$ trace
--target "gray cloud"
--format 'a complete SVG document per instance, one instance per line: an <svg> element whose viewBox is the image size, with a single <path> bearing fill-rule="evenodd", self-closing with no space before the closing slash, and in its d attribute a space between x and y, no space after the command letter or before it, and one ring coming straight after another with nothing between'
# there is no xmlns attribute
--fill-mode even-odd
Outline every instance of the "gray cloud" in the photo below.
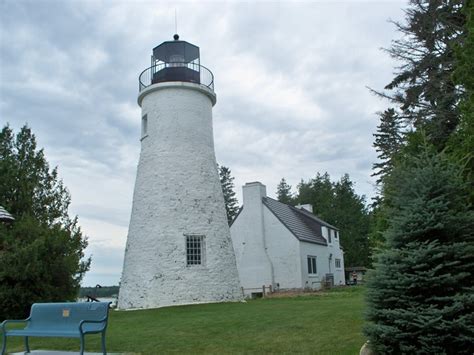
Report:
<svg viewBox="0 0 474 355"><path fill-rule="evenodd" d="M71 212L79 215L81 224L90 241L88 252L94 256L93 267L83 283L88 285L117 283L120 275L139 151L140 110L136 103L139 73L149 65L151 49L162 41L171 39L174 29L174 7L178 9L180 37L201 46L201 62L215 73L218 102L214 110L214 134L218 161L232 169L239 198L241 185L250 180L259 180L266 184L270 195L274 194L278 182L283 176L294 186L302 179L308 179L327 170L335 180L347 172L356 183L356 191L370 196L374 194L371 166L376 157L372 147L372 134L377 124L376 111L384 109L388 104L369 94L366 86L381 88L390 80L394 62L379 50L397 36L387 18L401 19L404 2L184 2L170 3L91 1L46 1L6 0L0 3L0 121L18 129L26 122L32 127L52 166L58 165L60 173L72 195Z"/></svg>

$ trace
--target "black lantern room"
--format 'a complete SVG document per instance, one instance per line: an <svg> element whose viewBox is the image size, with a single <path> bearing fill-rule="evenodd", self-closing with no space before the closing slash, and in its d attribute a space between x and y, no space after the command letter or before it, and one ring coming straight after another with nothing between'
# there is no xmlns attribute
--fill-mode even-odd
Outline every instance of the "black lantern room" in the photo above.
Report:
<svg viewBox="0 0 474 355"><path fill-rule="evenodd" d="M151 58L152 72L151 74L152 84L163 82L176 81L190 82L200 84L200 60L199 47L185 41L180 41L178 35L176 34L173 41L168 41L164 42L153 49L153 54Z"/></svg>

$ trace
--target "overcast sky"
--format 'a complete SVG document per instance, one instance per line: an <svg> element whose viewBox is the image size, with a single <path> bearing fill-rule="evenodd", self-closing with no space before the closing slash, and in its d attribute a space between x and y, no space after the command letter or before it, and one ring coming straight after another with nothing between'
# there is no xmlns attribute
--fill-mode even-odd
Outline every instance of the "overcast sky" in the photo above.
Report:
<svg viewBox="0 0 474 355"><path fill-rule="evenodd" d="M140 109L137 104L138 74L150 65L151 49L162 42L171 39L175 31L175 8L178 14L179 38L200 46L202 64L214 72L217 103L213 110L216 154L219 163L232 169L239 200L244 182L260 181L266 185L268 194L273 197L279 180L284 176L294 188L301 179L306 180L326 171L336 180L346 173L356 182L356 193L374 196L371 166L376 156L372 146L372 136L377 124L376 112L385 109L388 104L370 94L366 87L381 88L390 81L395 63L380 48L389 46L392 39L399 37L389 19L402 20L404 1L247 2L83 1L0 0L0 125L8 123L16 132L25 122L31 127L52 166L58 166L60 175L72 196L71 213L78 216L84 232L89 238L87 254L93 256L92 267L82 283L87 286L119 284L137 164L140 150Z"/></svg>

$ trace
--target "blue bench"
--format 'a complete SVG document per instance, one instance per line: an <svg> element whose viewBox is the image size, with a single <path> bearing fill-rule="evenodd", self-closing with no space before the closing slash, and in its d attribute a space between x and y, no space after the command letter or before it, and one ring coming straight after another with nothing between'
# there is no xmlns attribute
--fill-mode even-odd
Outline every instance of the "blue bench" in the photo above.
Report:
<svg viewBox="0 0 474 355"><path fill-rule="evenodd" d="M0 324L3 335L3 345L1 355L5 355L7 343L7 337L15 336L24 338L26 352L30 352L28 337L55 337L80 338L80 354L84 354L84 335L102 333L102 352L106 355L105 338L105 334L107 326L109 310L109 302L94 302L88 303L84 302L82 303L37 303L32 305L30 315L26 320L5 320ZM6 325L11 323L26 323L25 327L21 329L7 329Z"/></svg>

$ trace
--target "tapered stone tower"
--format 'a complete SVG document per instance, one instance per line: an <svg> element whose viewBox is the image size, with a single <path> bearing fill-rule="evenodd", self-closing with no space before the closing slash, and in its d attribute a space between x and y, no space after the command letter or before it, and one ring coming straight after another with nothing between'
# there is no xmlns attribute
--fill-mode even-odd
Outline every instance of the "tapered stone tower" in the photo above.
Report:
<svg viewBox="0 0 474 355"><path fill-rule="evenodd" d="M138 103L142 109L141 150L133 199L133 204L126 249L118 303L120 309L147 308L197 303L237 301L242 299L238 274L225 211L223 195L217 170L213 141L212 108L216 102L213 75L209 70L200 64L198 47L182 40L175 34L174 41L166 41L153 49L151 67L142 72L139 78L139 88Z"/></svg>

